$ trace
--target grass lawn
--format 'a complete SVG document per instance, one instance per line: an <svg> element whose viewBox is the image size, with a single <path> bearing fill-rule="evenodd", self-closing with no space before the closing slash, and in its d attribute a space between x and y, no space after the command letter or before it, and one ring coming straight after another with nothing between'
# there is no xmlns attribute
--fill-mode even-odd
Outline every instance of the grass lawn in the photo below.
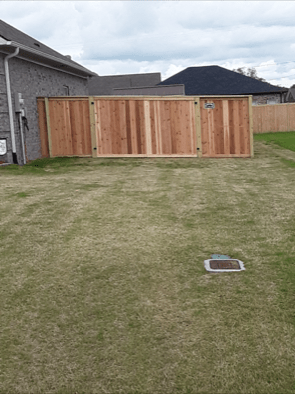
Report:
<svg viewBox="0 0 295 394"><path fill-rule="evenodd" d="M283 148L285 148L291 150L295 152L295 131L291 132L283 132L256 134L254 136L254 140L259 141L263 141L267 143L268 144L275 144Z"/></svg>
<svg viewBox="0 0 295 394"><path fill-rule="evenodd" d="M255 159L70 159L39 161L23 167L9 166L0 168L1 187L0 192L0 306L0 393L42 393L75 394L89 393L156 394L168 393L257 394L286 394L295 392L295 171L291 164L295 162L295 154L255 140ZM227 254L244 262L246 271L233 273L211 274L205 271L203 263L213 253Z"/></svg>

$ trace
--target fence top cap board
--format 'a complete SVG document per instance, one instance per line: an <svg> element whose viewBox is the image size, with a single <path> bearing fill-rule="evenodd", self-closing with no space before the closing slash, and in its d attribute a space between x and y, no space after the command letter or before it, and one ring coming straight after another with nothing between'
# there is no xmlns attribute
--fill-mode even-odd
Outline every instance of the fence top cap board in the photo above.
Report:
<svg viewBox="0 0 295 394"><path fill-rule="evenodd" d="M248 98L253 96L251 95L203 95L199 96L193 96L195 97L208 99L206 98L226 98L224 99L229 98Z"/></svg>
<svg viewBox="0 0 295 394"><path fill-rule="evenodd" d="M37 98L37 99L41 99L42 100L47 99L51 100L49 99L66 99L64 100L71 99L86 99L92 96L49 96L51 97L45 96L40 96L38 97Z"/></svg>
<svg viewBox="0 0 295 394"><path fill-rule="evenodd" d="M44 99L53 100L70 100L89 99L91 98L95 99L116 100L124 100L128 99L135 100L178 100L193 101L196 99L216 99L221 98L219 99L223 99L231 98L229 99L242 98L249 98L253 95L219 95L189 96L177 95L161 96L149 95L145 96L139 95L138 96L134 95L130 96L124 95L121 96L117 95L116 96L112 95L107 96L55 96L47 97L43 96L36 98L39 100L46 100Z"/></svg>
<svg viewBox="0 0 295 394"><path fill-rule="evenodd" d="M119 96L121 95L112 95L108 96L91 96L95 99L99 99L120 100L132 99L130 100L159 100L157 99L166 100L182 100L193 101L195 97L191 96L175 95L163 96L149 95L145 96L141 95L130 95L132 96L125 95Z"/></svg>
<svg viewBox="0 0 295 394"><path fill-rule="evenodd" d="M268 104L264 104L254 105L253 108L270 107L268 108L273 107L283 106L292 105L290 106L295 105L295 102L287 102L289 103L284 103Z"/></svg>

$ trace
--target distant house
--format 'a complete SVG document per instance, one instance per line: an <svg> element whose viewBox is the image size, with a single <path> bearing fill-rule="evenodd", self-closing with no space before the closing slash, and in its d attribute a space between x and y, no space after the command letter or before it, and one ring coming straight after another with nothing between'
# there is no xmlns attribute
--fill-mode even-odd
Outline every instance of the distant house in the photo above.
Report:
<svg viewBox="0 0 295 394"><path fill-rule="evenodd" d="M161 80L161 73L143 73L141 74L126 74L120 75L100 76L96 76L92 77L89 81L89 94L92 95L102 96L107 95L120 95L115 89L121 89L128 88L126 89L141 87L152 87L158 84Z"/></svg>
<svg viewBox="0 0 295 394"><path fill-rule="evenodd" d="M184 85L182 84L180 85L174 85L148 86L150 87L144 86L137 87L121 88L113 88L113 94L120 96L122 95L133 96L162 96L181 95L185 95Z"/></svg>
<svg viewBox="0 0 295 394"><path fill-rule="evenodd" d="M295 102L295 87L291 86L293 87L289 88L288 92L286 96L286 102Z"/></svg>
<svg viewBox="0 0 295 394"><path fill-rule="evenodd" d="M284 98L288 89L272 85L221 67L219 66L203 66L201 67L190 67L159 83L158 86L167 85L183 84L185 87L185 95L194 95L198 96L213 95L253 95L253 105L264 104L271 104L284 102Z"/></svg>
<svg viewBox="0 0 295 394"><path fill-rule="evenodd" d="M64 56L31 37L0 20L0 163L15 163L22 164L27 160L32 160L41 157L37 107L37 96L88 95L88 78L96 74L71 60L70 56Z"/></svg>

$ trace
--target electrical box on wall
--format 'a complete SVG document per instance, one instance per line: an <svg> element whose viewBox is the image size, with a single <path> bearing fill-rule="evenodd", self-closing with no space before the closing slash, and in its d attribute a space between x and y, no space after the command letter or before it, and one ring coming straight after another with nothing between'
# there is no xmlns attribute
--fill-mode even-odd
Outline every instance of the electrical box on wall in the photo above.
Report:
<svg viewBox="0 0 295 394"><path fill-rule="evenodd" d="M22 118L23 117L27 117L25 105L24 107L24 100L21 93L15 93L15 112L17 113L21 113Z"/></svg>

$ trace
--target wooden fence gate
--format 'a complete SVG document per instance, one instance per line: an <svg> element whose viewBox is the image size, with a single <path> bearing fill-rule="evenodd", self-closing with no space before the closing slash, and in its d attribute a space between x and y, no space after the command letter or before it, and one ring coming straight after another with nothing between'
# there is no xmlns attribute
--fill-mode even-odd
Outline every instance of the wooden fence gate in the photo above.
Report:
<svg viewBox="0 0 295 394"><path fill-rule="evenodd" d="M106 96L102 97L64 97L38 98L39 121L42 157L71 156L118 157L248 157L253 157L252 101L251 96L211 97L193 97L187 96L175 97Z"/></svg>

